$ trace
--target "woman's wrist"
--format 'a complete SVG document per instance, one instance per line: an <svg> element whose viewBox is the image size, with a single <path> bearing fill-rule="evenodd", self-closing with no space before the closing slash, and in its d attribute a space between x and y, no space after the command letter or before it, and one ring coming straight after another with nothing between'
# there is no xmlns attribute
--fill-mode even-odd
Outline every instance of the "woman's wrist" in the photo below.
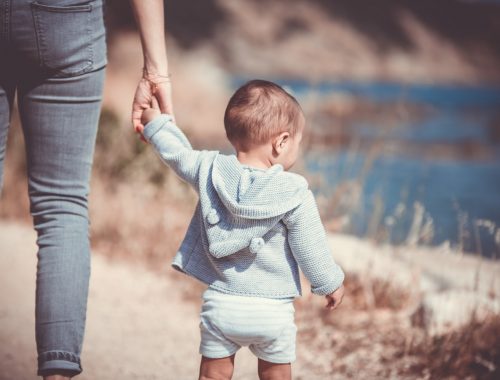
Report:
<svg viewBox="0 0 500 380"><path fill-rule="evenodd" d="M160 70L147 68L145 65L142 70L143 71L142 76L145 79L153 81L169 79L171 78L171 75L166 68Z"/></svg>
<svg viewBox="0 0 500 380"><path fill-rule="evenodd" d="M144 61L143 72L146 73L152 74L167 75L168 73L168 62L166 59L162 60L164 62L157 62L150 59L145 58Z"/></svg>
<svg viewBox="0 0 500 380"><path fill-rule="evenodd" d="M154 94L157 92L160 85L165 84L170 85L171 81L171 74L167 72L163 73L149 71L144 66L143 71L142 80L147 82L151 89L151 93Z"/></svg>

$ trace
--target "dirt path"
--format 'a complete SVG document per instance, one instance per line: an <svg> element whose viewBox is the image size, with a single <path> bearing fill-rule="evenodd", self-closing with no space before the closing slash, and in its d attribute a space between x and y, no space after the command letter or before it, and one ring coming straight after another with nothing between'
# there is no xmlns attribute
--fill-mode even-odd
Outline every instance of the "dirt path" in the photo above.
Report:
<svg viewBox="0 0 500 380"><path fill-rule="evenodd" d="M85 370L79 379L194 379L197 375L199 356L197 351L199 342L198 323L198 308L192 302L183 301L175 290L173 280L155 275L140 267L128 265L122 262L110 261L95 252L92 259L92 273L87 316L87 326L82 361ZM34 300L36 257L35 235L29 227L23 225L0 223L0 379L35 379L36 351L34 340ZM255 379L255 360L245 349L238 354L235 379Z"/></svg>

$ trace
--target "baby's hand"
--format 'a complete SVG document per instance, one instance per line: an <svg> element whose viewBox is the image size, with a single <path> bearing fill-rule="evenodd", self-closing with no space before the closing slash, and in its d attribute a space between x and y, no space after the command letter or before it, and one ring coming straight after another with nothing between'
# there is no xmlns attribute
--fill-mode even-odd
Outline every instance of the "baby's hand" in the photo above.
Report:
<svg viewBox="0 0 500 380"><path fill-rule="evenodd" d="M330 310L333 310L337 308L341 303L344 296L344 285L340 287L332 293L328 295L325 296L328 302L326 306L324 306Z"/></svg>
<svg viewBox="0 0 500 380"><path fill-rule="evenodd" d="M144 109L144 110L141 117L141 122L143 126L144 126L158 116L161 115L159 104L156 98L153 95L151 102L151 107L149 108ZM140 132L142 133L142 129Z"/></svg>
<svg viewBox="0 0 500 380"><path fill-rule="evenodd" d="M144 126L155 118L161 114L161 112L159 109L153 108L148 108L143 111L141 118L141 122Z"/></svg>

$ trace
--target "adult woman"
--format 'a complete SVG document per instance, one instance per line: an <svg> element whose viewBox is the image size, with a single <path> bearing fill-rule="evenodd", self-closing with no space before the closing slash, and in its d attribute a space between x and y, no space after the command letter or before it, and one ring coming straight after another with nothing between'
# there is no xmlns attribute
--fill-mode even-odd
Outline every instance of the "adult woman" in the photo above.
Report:
<svg viewBox="0 0 500 380"><path fill-rule="evenodd" d="M106 61L105 31L103 19L103 0L2 0L0 7L0 184L2 179L5 149L12 108L16 92L27 151L27 165L30 208L37 236L38 254L36 301L36 337L38 356L38 374L46 379L62 379L72 377L82 371L80 357L84 332L90 270L90 246L88 236L88 204L89 180L101 101ZM157 49L158 39L163 38L163 4L161 0L132 1L141 23L151 22L142 31L148 30L143 40L145 46ZM159 81L157 94L164 104L170 104L169 87L161 73L166 69L166 55L162 60L157 56L166 54L164 47L156 53L147 52L146 76L140 83L139 99L149 96L155 83ZM161 20L161 27L153 34L151 27L155 27ZM149 91L143 83L150 84Z"/></svg>

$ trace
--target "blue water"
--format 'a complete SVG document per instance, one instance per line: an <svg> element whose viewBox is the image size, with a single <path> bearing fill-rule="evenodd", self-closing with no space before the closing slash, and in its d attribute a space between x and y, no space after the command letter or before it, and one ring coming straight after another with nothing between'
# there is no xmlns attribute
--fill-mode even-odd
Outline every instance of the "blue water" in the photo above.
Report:
<svg viewBox="0 0 500 380"><path fill-rule="evenodd" d="M458 107L475 105L488 106L495 106L499 104L500 98L500 88L483 86L479 87L475 86L445 85L440 86L421 84L403 85L398 83L378 82L325 82L315 86L308 85L307 82L295 81L282 83L292 89L299 97L313 90L322 94L326 94L335 92L340 93L346 93L358 97L368 98L380 102L408 101L412 102L431 103L438 106L447 106Z"/></svg>
<svg viewBox="0 0 500 380"><path fill-rule="evenodd" d="M312 152L306 155L307 168L312 173L321 174L326 182L315 191L328 197L333 194L337 186L347 181L363 179L361 193L361 205L350 213L350 227L348 231L358 236L367 237L368 227L377 197L381 198L383 206L382 225L389 216L395 217L395 223L390 232L389 242L400 244L406 241L414 215L414 203L419 202L425 209L425 219L432 219L434 235L429 243L435 245L448 241L454 246L461 246L465 251L474 252L480 251L486 256L494 256L499 253L493 235L483 228L477 228L482 247L477 247L476 231L473 222L484 219L500 224L500 164L496 162L450 161L423 161L415 157L393 156L383 156L376 159L364 178L361 173L366 157L363 153L358 153L353 160L346 150L326 155ZM396 217L398 204L404 205L405 209L402 214ZM461 227L460 219L465 218Z"/></svg>
<svg viewBox="0 0 500 380"><path fill-rule="evenodd" d="M481 113L474 115L473 119L465 118L464 113L457 110L451 110L442 111L438 111L432 118L427 118L418 122L408 122L391 130L389 136L390 138L422 143L442 142L451 143L459 143L465 141L472 141L487 145L492 144L489 125L493 115L489 113ZM381 131L369 123L364 122L355 124L353 129L359 137L367 137L376 138L381 136Z"/></svg>
<svg viewBox="0 0 500 380"><path fill-rule="evenodd" d="M294 95L300 98L313 92L322 95L337 93L347 94L361 98L369 99L379 102L399 102L404 101L425 103L439 106L464 107L473 106L498 107L500 103L500 86L448 85L416 84L404 84L392 82L357 82L351 81L331 82L325 81L315 84L302 80L276 80L277 83L292 90ZM236 76L233 80L233 87L238 87L248 79Z"/></svg>
<svg viewBox="0 0 500 380"><path fill-rule="evenodd" d="M433 111L417 120L399 120L396 128L386 129L364 120L354 121L350 126L350 133L365 141L378 140L382 136L386 142L411 144L418 147L422 155L385 151L377 155L367 172L363 175L363 167L368 159L366 147L352 151L349 147L307 152L305 158L307 170L323 179L313 190L331 200L338 188L350 182L361 183L360 204L344 210L329 210L333 216L346 215L350 218L345 231L363 237L369 236L369 225L377 203L383 207L379 225L386 233L386 239L395 244L405 243L415 214L414 204L418 202L425 210L423 222L432 220L433 238L426 243L436 245L447 242L468 252L479 252L488 257L500 256L500 248L494 237L500 230L500 132L492 130L500 127L500 87L488 86L403 85L396 83L372 82L324 82L316 85L303 81L278 81L278 83L289 88L300 101L312 93L322 95L338 93L362 100L383 104L421 104ZM466 157L427 157L426 147L437 143L458 146L469 142L488 149L489 154L486 158ZM493 231L476 224L483 219L494 223ZM237 77L234 82L235 87L245 81ZM387 223L392 219L394 224Z"/></svg>

